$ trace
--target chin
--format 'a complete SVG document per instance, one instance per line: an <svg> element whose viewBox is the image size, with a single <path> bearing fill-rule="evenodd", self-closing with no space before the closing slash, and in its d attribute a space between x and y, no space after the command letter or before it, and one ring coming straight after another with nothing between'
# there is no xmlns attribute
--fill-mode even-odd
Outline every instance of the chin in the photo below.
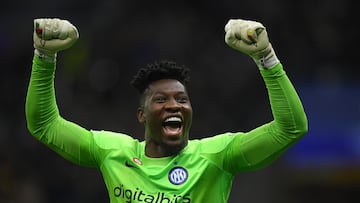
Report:
<svg viewBox="0 0 360 203"><path fill-rule="evenodd" d="M169 154L177 154L185 148L188 142L187 140L168 140L164 142L163 141L164 149L165 147L167 152L168 150Z"/></svg>

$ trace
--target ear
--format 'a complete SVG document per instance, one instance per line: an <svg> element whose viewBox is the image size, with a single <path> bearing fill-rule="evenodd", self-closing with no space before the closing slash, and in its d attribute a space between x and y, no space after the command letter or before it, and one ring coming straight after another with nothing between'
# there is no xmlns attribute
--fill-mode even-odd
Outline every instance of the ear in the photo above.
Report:
<svg viewBox="0 0 360 203"><path fill-rule="evenodd" d="M145 123L145 119L144 108L142 107L138 107L137 112L137 116L139 123L145 124L143 123Z"/></svg>

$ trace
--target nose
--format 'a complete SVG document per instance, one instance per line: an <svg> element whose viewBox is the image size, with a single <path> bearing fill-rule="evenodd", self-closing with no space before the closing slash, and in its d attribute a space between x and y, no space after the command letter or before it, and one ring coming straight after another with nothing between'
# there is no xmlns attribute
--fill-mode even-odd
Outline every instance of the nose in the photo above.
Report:
<svg viewBox="0 0 360 203"><path fill-rule="evenodd" d="M180 110L181 109L181 105L174 99L169 99L165 106L165 109L169 111L175 112Z"/></svg>

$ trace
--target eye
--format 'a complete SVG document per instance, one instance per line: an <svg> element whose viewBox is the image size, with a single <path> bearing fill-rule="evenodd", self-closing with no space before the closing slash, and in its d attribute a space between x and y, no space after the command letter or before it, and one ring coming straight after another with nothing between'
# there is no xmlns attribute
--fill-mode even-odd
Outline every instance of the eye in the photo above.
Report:
<svg viewBox="0 0 360 203"><path fill-rule="evenodd" d="M181 96L177 98L177 102L182 103L187 103L189 99L188 98L187 96Z"/></svg>
<svg viewBox="0 0 360 203"><path fill-rule="evenodd" d="M154 101L157 103L162 103L166 102L167 98L163 96L158 96L154 98Z"/></svg>

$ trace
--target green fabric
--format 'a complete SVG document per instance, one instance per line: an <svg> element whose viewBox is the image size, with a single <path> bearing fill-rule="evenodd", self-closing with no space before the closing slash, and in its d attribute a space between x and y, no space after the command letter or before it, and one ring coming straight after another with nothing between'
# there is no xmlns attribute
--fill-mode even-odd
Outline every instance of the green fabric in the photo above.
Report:
<svg viewBox="0 0 360 203"><path fill-rule="evenodd" d="M268 90L274 120L249 132L227 133L199 140L190 140L187 146L176 156L160 158L151 158L144 155L145 143L130 136L117 132L87 130L74 123L66 120L60 116L56 103L54 85L55 63L46 62L35 56L33 62L32 72L26 102L26 116L29 130L33 136L68 160L80 165L98 168L101 172L109 193L110 202L129 202L180 203L190 202L203 203L225 203L228 199L233 178L240 171L255 170L268 165L306 133L307 129L307 120L299 98L280 64L268 70L262 70L261 74Z"/></svg>

